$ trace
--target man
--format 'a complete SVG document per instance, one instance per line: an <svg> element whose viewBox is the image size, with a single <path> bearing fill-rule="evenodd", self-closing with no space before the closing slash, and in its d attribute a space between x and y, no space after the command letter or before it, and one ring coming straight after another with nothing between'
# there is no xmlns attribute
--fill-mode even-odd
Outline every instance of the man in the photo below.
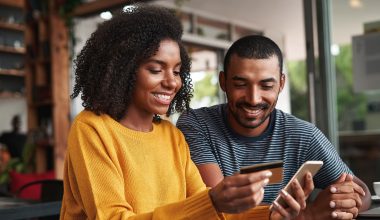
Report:
<svg viewBox="0 0 380 220"><path fill-rule="evenodd" d="M310 160L321 160L325 163L314 178L315 187L323 189L314 202L301 212L300 217L306 219L326 219L330 218L343 219L350 219L357 216L358 211L366 209L370 206L370 194L366 185L359 179L353 176L350 170L340 158L335 149L321 131L313 125L275 108L279 94L285 85L285 76L282 71L283 58L279 47L271 40L263 36L247 36L236 41L227 52L224 63L224 71L220 72L219 79L221 88L226 94L228 103L190 111L180 116L177 125L183 132L190 147L192 158L197 165L203 179L208 186L213 187L226 176L230 176L239 171L241 167L271 161L280 160L284 162L283 180L281 184L273 184L265 187L264 202L272 203L277 195L304 162Z"/></svg>
<svg viewBox="0 0 380 220"><path fill-rule="evenodd" d="M0 137L0 143L2 143L6 145L9 152L12 158L21 158L26 141L27 137L24 133L20 133L21 120L19 115L14 115L11 121L12 129L12 131L8 132L4 132Z"/></svg>

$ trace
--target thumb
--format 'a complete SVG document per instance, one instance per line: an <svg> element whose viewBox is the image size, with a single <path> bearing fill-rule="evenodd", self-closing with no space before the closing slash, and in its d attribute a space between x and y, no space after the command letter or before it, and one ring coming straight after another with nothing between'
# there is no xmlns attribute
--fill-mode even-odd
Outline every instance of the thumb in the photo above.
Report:
<svg viewBox="0 0 380 220"><path fill-rule="evenodd" d="M346 181L353 181L353 176L349 174L346 174L345 182Z"/></svg>
<svg viewBox="0 0 380 220"><path fill-rule="evenodd" d="M345 181L346 181L347 173L342 173L339 178L334 182L337 183L341 183Z"/></svg>

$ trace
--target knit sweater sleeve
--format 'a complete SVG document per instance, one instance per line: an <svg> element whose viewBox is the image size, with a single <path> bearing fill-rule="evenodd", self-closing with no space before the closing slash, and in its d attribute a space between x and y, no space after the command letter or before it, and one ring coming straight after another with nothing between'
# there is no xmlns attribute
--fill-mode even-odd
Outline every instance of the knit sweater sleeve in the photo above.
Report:
<svg viewBox="0 0 380 220"><path fill-rule="evenodd" d="M123 174L113 162L109 156L112 152L105 146L96 129L84 123L76 121L73 125L71 129L68 141L68 148L65 166L65 193L61 213L61 219L148 219L219 219L224 217L217 213L213 207L207 190L197 190L190 188L188 197L182 201L180 201L155 208L152 212L138 214L134 212L132 205L133 201L127 201L125 197L125 185L123 179ZM196 174L192 173L195 179ZM194 170L191 166L190 170Z"/></svg>

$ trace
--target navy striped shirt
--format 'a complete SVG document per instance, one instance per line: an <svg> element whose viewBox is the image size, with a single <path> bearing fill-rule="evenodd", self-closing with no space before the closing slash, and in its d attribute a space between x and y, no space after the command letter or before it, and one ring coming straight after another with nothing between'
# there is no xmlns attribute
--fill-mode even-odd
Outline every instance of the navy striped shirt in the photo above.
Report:
<svg viewBox="0 0 380 220"><path fill-rule="evenodd" d="M271 203L277 195L280 189L282 189L304 162L310 160L322 160L324 164L321 169L314 178L314 182L315 188L323 189L330 185L344 172L352 173L339 156L336 150L322 132L312 124L276 109L271 113L269 126L262 135L255 137L244 137L234 132L228 125L226 115L227 104L222 104L210 107L206 107L189 111L182 114L177 122L177 126L184 134L189 145L193 161L197 164L217 163L221 169L224 176L229 176L240 170L240 167L273 161L282 160L284 164L283 180L282 183L272 184L265 187L265 193L263 202Z"/></svg>

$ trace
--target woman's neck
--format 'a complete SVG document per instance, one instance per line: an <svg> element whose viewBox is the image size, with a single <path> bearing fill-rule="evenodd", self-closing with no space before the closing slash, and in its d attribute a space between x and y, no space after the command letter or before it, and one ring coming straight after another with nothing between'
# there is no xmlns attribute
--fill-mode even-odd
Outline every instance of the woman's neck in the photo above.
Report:
<svg viewBox="0 0 380 220"><path fill-rule="evenodd" d="M152 131L153 127L153 123L152 122L153 118L153 114L145 114L141 111L139 112L132 109L129 109L127 113L119 122L120 123L124 126L130 129L143 132L148 132Z"/></svg>

